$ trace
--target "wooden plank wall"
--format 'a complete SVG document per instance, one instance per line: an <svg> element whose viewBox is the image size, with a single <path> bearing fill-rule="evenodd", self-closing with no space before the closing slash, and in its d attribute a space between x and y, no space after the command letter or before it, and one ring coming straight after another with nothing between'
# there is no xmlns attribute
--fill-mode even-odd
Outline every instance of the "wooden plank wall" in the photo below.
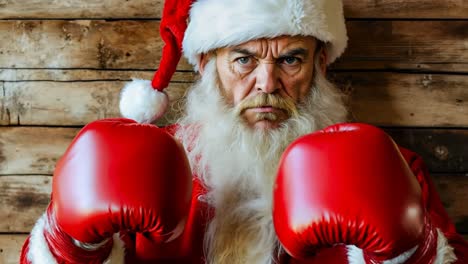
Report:
<svg viewBox="0 0 468 264"><path fill-rule="evenodd" d="M158 32L159 21L163 0L89 0L85 1L65 0L0 0L0 106L0 263L17 263L20 247L35 221L47 206L51 189L51 177L55 163L81 126L95 119L118 116L118 93L124 82L134 77L150 79L159 61L162 44ZM468 230L468 2L464 0L344 0L350 41L344 57L331 67L330 75L351 98L351 109L356 120L382 126L402 145L419 152L427 162L444 204L460 232L467 236ZM172 98L178 97L195 77L186 61L181 61L170 88Z"/></svg>

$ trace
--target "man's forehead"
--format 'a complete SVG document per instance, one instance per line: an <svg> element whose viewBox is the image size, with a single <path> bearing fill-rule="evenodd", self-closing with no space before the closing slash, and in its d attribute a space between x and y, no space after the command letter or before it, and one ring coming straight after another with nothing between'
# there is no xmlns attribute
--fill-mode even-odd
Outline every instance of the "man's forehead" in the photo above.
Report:
<svg viewBox="0 0 468 264"><path fill-rule="evenodd" d="M227 52L231 53L235 52L239 50L248 50L254 52L259 51L263 49L273 49L278 52L287 51L293 49L301 48L305 50L315 49L317 42L316 38L309 36L279 36L281 37L269 38L264 38L252 40L242 43L238 45L231 46L224 48Z"/></svg>

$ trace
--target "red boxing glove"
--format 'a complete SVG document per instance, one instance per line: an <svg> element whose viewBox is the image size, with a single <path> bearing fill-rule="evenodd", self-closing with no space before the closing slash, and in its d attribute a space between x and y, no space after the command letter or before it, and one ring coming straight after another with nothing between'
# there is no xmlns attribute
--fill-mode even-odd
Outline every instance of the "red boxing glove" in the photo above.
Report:
<svg viewBox="0 0 468 264"><path fill-rule="evenodd" d="M363 124L339 124L300 138L291 144L283 155L278 171L274 193L273 221L279 240L292 257L299 259L306 259L315 255L319 249L333 246L339 244L354 245L362 250L363 258L369 263L377 263L398 257L404 261L409 258L408 263L431 263L436 255L437 232L431 225L422 204L421 191L419 184L391 138L378 128Z"/></svg>
<svg viewBox="0 0 468 264"><path fill-rule="evenodd" d="M53 197L47 213L48 225L44 230L44 235L55 258L70 263L97 263L91 261L79 250L72 253L66 251L70 250L70 236L75 245L95 244L104 242L98 251L106 250L107 241L113 234L122 230L127 232L144 233L151 241L164 242L176 238L182 231L190 206L192 175L183 147L169 134L153 125L140 124L128 119L108 119L94 122L88 125L79 133L57 165L53 180ZM97 258L103 258L101 253Z"/></svg>

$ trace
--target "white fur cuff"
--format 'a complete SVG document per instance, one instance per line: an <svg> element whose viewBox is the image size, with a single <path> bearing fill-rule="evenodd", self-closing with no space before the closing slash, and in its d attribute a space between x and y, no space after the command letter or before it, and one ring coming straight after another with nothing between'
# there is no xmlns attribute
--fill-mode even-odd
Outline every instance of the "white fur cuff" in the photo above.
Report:
<svg viewBox="0 0 468 264"><path fill-rule="evenodd" d="M50 250L43 234L46 222L46 214L44 213L38 220L30 234L29 249L27 253L27 259L33 264L57 264L56 260L53 256ZM124 256L125 252L124 243L120 238L116 232L113 237L113 247L109 258L103 263L108 264L124 264Z"/></svg>
<svg viewBox="0 0 468 264"><path fill-rule="evenodd" d="M437 254L433 264L449 264L454 263L457 259L454 252L453 248L449 245L447 240L443 233L438 229L437 230L438 235L437 242ZM352 245L347 246L348 263L352 264L366 264L364 257L362 249ZM414 252L416 251L417 247L415 247L398 256L393 259L384 261L383 264L402 264L411 257Z"/></svg>
<svg viewBox="0 0 468 264"><path fill-rule="evenodd" d="M449 244L446 238L443 233L443 232L438 229L437 230L438 235L437 246L437 251L436 260L435 258L434 264L447 264L454 263L457 259L456 254L455 256L454 250Z"/></svg>
<svg viewBox="0 0 468 264"><path fill-rule="evenodd" d="M43 233L44 229L47 219L46 213L44 213L38 220L35 225L30 235L29 247L29 251L27 253L27 257L29 261L33 264L58 264L50 251L50 250L46 241Z"/></svg>

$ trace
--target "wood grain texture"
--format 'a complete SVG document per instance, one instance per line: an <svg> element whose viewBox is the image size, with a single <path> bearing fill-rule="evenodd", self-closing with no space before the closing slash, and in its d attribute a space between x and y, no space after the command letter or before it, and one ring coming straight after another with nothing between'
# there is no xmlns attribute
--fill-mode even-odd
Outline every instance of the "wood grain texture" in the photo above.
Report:
<svg viewBox="0 0 468 264"><path fill-rule="evenodd" d="M468 174L468 143L468 130L464 129L412 129L388 128L387 131L399 145L410 149L421 155L425 162L432 172L444 173L451 172L455 172Z"/></svg>
<svg viewBox="0 0 468 264"><path fill-rule="evenodd" d="M47 125L68 125L85 124L92 120L119 116L118 103L119 90L123 87L123 83L119 82L75 82L71 83L49 82L10 82L4 84L5 103L0 111L0 123L6 125L36 124Z"/></svg>
<svg viewBox="0 0 468 264"><path fill-rule="evenodd" d="M156 68L159 64L161 49L163 45L158 33L159 21L127 21L77 20L67 21L59 20L45 21L29 20L27 21L0 21L0 36L4 41L0 42L0 68L50 68L107 69L142 69L150 70ZM468 21L348 21L347 25L349 33L349 47L343 57L331 68L340 70L359 69L400 69L416 71L468 72L468 47L466 39L468 39ZM191 66L183 59L178 65L178 70L192 70Z"/></svg>
<svg viewBox="0 0 468 264"><path fill-rule="evenodd" d="M70 82L39 81L41 82L10 82L0 83L0 125L43 125L66 126L81 126L98 119L120 117L119 106L119 97L121 89L125 86L125 82L115 81ZM166 90L170 100L181 97L189 85L185 83L172 83ZM163 124L167 123L166 119L172 117L171 108L163 119L157 124Z"/></svg>
<svg viewBox="0 0 468 264"><path fill-rule="evenodd" d="M343 0L344 4L345 16L348 18L374 18L378 19L385 18L400 18L437 19L466 19L468 16L468 3L464 0L446 0L442 1L438 0L357 0Z"/></svg>
<svg viewBox="0 0 468 264"><path fill-rule="evenodd" d="M164 0L81 0L77 1L73 0L62 0L58 1L52 0L25 0L21 1L13 0L0 0L0 19L10 18L8 19L35 18L52 18L56 19L61 18L149 18L160 18Z"/></svg>
<svg viewBox="0 0 468 264"><path fill-rule="evenodd" d="M46 21L29 20L25 21L0 21L0 35L4 41L0 42L0 68L63 68L108 69L155 69L159 64L160 55L163 44L159 35L159 22L153 21L114 21L92 20L74 20L68 21L58 20ZM187 69L191 68L186 64L182 64L181 68Z"/></svg>
<svg viewBox="0 0 468 264"><path fill-rule="evenodd" d="M126 0L92 0L82 1L64 0L60 1L48 0L25 0L21 1L9 0L0 0L0 8L3 10L0 13L0 19L11 18L126 18L160 18L163 5L163 0L134 0L130 1ZM468 6L465 0L381 0L377 1L373 0L344 0L345 17L350 18L409 18L462 19L467 17L468 11Z"/></svg>
<svg viewBox="0 0 468 264"><path fill-rule="evenodd" d="M390 21L351 21L347 23L349 35L349 46L345 53L333 67L337 69L404 69L418 71L468 72L468 46L467 42L468 36L468 21Z"/></svg>
<svg viewBox="0 0 468 264"><path fill-rule="evenodd" d="M468 125L468 80L467 75L421 74L353 72L355 73L340 73L332 74L332 77L343 90L350 95L350 108L355 120L379 125L396 126L454 127L463 127Z"/></svg>
<svg viewBox="0 0 468 264"><path fill-rule="evenodd" d="M449 176L445 175L434 175L433 177L436 188L444 207L456 226L456 228L459 233L468 234L468 174L464 174L462 175L453 175Z"/></svg>
<svg viewBox="0 0 468 264"><path fill-rule="evenodd" d="M141 70L137 71L127 70L103 70L81 69L0 69L0 81L7 81L11 82L22 81L54 81L58 82L71 81L129 81L133 78L151 80L154 74L154 70ZM178 71L174 73L171 79L172 82L193 82L197 75L193 71L183 72Z"/></svg>
<svg viewBox="0 0 468 264"><path fill-rule="evenodd" d="M11 232L17 233L20 232L29 232L38 218L43 214L50 200L51 187L52 181L52 176L44 176L40 175L28 176L23 175L21 176L0 176L0 217L2 220L0 223L0 233Z"/></svg>
<svg viewBox="0 0 468 264"><path fill-rule="evenodd" d="M11 174L42 174L51 175L58 160L79 130L76 128L56 128L34 127L0 127L0 175Z"/></svg>
<svg viewBox="0 0 468 264"><path fill-rule="evenodd" d="M22 246L28 235L22 234L0 234L0 263L5 264L18 264L19 262L20 254Z"/></svg>

